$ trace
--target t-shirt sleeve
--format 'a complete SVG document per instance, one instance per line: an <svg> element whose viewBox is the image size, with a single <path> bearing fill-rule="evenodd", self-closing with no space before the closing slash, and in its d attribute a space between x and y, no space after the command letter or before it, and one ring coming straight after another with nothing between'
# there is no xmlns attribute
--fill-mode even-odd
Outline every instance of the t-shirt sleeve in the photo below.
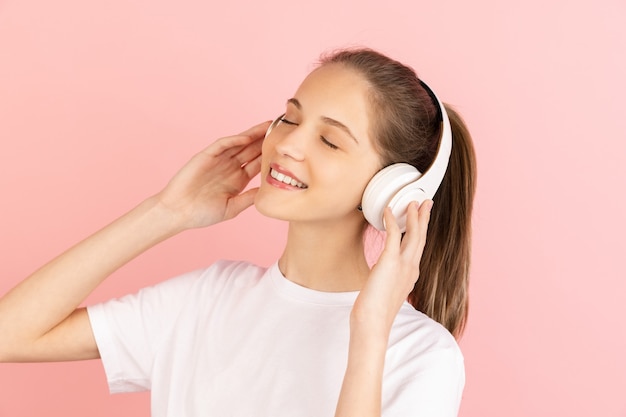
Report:
<svg viewBox="0 0 626 417"><path fill-rule="evenodd" d="M465 382L465 376L463 356L458 348L451 347L446 349L433 351L423 356L420 360L423 364L418 371L409 378L404 379L404 384L396 390L397 398L390 398L390 406L387 413L384 413L384 417L406 417L410 416L423 417L456 417L458 414Z"/></svg>
<svg viewBox="0 0 626 417"><path fill-rule="evenodd" d="M151 388L151 371L155 354L161 344L175 324L178 314L184 307L189 294L203 271L195 271L141 290L137 293L91 306L87 308L89 318L105 371L111 393L128 392L148 390Z"/></svg>
<svg viewBox="0 0 626 417"><path fill-rule="evenodd" d="M465 383L464 359L460 347L452 335L441 325L415 309L407 303L396 318L390 339L385 365L385 374L383 386L383 417L457 417Z"/></svg>

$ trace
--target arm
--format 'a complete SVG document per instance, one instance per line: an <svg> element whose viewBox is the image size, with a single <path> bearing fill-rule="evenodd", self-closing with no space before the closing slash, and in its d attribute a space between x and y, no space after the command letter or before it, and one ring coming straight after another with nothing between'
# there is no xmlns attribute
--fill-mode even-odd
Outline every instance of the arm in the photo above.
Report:
<svg viewBox="0 0 626 417"><path fill-rule="evenodd" d="M160 193L147 199L131 211L70 249L35 272L0 299L0 362L69 360L97 358L99 355L85 309L76 308L109 275L126 263L156 244L187 229L208 226L234 217L253 203L256 188L242 193L246 185L260 170L261 142L268 124L264 122L239 135L220 139L192 158Z"/></svg>
<svg viewBox="0 0 626 417"><path fill-rule="evenodd" d="M389 208L385 212L385 223L387 227L387 237L384 249L378 262L373 268L367 282L357 298L351 313L350 334L347 369L345 374L335 417L381 417L382 380L387 343L393 322L401 306L414 286L419 274L419 265L426 238L426 232L433 201L429 201L418 208L413 202L409 207L407 215L407 230L404 240Z"/></svg>

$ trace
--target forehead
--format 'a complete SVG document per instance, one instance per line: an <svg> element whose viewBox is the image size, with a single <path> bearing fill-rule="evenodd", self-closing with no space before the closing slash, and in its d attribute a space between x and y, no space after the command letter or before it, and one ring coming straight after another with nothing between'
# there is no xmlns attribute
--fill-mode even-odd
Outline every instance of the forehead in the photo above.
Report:
<svg viewBox="0 0 626 417"><path fill-rule="evenodd" d="M316 117L326 117L334 119L346 125L357 135L369 138L370 113L369 84L361 74L340 64L327 64L315 70L308 75L295 93L295 98L301 103L303 113L307 116Z"/></svg>

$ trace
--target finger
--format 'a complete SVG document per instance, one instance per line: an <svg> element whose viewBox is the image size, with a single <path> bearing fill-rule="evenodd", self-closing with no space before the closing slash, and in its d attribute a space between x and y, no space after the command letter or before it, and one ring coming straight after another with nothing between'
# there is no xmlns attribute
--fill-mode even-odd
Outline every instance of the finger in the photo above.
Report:
<svg viewBox="0 0 626 417"><path fill-rule="evenodd" d="M261 140L257 140L248 145L244 147L234 156L239 164L241 166L242 166L257 158L261 153L263 143Z"/></svg>
<svg viewBox="0 0 626 417"><path fill-rule="evenodd" d="M240 134L240 135L253 137L258 139L259 138L264 137L267 130L272 122L273 121L266 121L252 127L241 133Z"/></svg>
<svg viewBox="0 0 626 417"><path fill-rule="evenodd" d="M416 201L412 201L407 207L406 220L406 232L403 239L402 243L402 247L404 251L414 252L418 247L420 237L418 204Z"/></svg>
<svg viewBox="0 0 626 417"><path fill-rule="evenodd" d="M421 254L425 245L427 234L428 225L430 217L430 211L432 207L432 200L425 200L422 204L418 206L417 202L412 202L409 206L407 214L407 232L403 241L405 250L408 256L415 256Z"/></svg>
<svg viewBox="0 0 626 417"><path fill-rule="evenodd" d="M261 155L259 155L254 159L245 164L243 168L249 178L253 178L254 177L260 172L261 168L261 163L262 159Z"/></svg>
<svg viewBox="0 0 626 417"><path fill-rule="evenodd" d="M242 165L253 159L260 154L260 150L268 128L271 122L267 121L250 128L237 136L243 136L249 139L240 147L234 147L226 153L228 157L236 156L240 165Z"/></svg>
<svg viewBox="0 0 626 417"><path fill-rule="evenodd" d="M426 200L420 205L419 210L419 227L423 234L424 240L426 239L428 227L434 202L431 200Z"/></svg>
<svg viewBox="0 0 626 417"><path fill-rule="evenodd" d="M250 136L236 135L218 139L202 151L212 156L221 156L230 157L241 151L241 149L253 141Z"/></svg>
<svg viewBox="0 0 626 417"><path fill-rule="evenodd" d="M397 252L400 246L401 239L402 237L400 229L398 225L390 207L386 207L384 210L383 217L386 233L387 234L383 251L388 251Z"/></svg>
<svg viewBox="0 0 626 417"><path fill-rule="evenodd" d="M263 122L237 135L230 136L218 139L204 150L212 155L217 156L228 152L226 156L231 156L236 154L247 145L256 141L259 141L263 139L266 131L269 126L270 122Z"/></svg>
<svg viewBox="0 0 626 417"><path fill-rule="evenodd" d="M244 210L252 205L254 201L258 188L252 188L234 197L229 199L228 205L226 211L224 220L230 219L236 216Z"/></svg>

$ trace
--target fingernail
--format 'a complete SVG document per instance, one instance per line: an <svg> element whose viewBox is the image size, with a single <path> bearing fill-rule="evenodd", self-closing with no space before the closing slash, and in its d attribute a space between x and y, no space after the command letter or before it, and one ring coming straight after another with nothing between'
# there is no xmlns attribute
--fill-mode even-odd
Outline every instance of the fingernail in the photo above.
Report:
<svg viewBox="0 0 626 417"><path fill-rule="evenodd" d="M427 205L427 207L429 212L431 211L434 204L433 200L427 200L428 207Z"/></svg>

